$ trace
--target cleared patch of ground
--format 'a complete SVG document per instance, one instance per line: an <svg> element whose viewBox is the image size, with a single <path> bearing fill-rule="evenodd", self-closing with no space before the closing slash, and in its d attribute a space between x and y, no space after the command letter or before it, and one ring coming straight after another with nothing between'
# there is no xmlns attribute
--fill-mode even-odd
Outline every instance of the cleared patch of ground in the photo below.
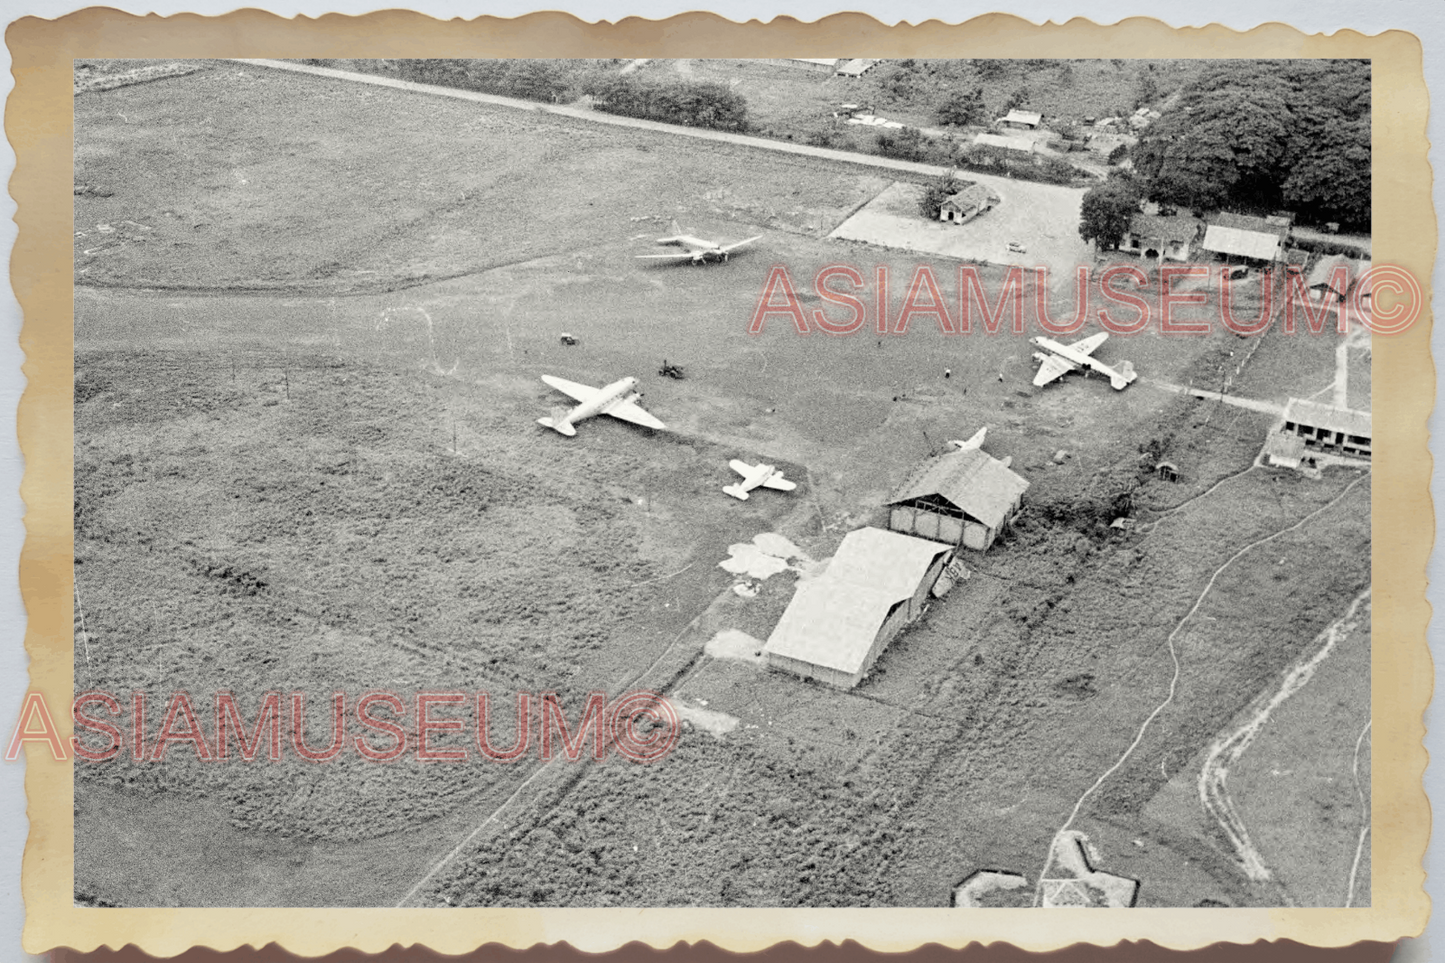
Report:
<svg viewBox="0 0 1445 963"><path fill-rule="evenodd" d="M923 187L907 183L894 183L832 232L832 237L964 260L1032 267L1046 264L1056 276L1069 276L1074 266L1092 262L1092 248L1078 235L1079 207L1084 191L990 178L982 181L999 193L1003 202L965 224L922 220L917 209ZM1009 251L1009 241L1025 246L1023 254Z"/></svg>

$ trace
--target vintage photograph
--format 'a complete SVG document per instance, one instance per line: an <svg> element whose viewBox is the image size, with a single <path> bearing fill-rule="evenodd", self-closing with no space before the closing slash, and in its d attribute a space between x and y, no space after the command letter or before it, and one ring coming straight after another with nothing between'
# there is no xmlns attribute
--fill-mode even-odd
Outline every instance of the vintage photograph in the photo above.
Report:
<svg viewBox="0 0 1445 963"><path fill-rule="evenodd" d="M787 59L75 60L74 67L74 899L79 907L510 907L1355 908L1371 904L1371 343L1392 321L1371 292L1397 280L1371 256L1372 62L1340 59Z"/></svg>

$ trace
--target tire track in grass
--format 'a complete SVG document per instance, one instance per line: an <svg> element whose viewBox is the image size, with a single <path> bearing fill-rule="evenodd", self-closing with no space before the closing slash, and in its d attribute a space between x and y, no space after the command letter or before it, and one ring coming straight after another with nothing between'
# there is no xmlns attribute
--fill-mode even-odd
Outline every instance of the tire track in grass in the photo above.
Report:
<svg viewBox="0 0 1445 963"><path fill-rule="evenodd" d="M1361 785L1359 775L1359 764L1360 752L1366 736L1371 731L1372 719L1362 730L1356 742L1352 769L1357 795L1360 801L1362 824L1350 873L1345 908L1352 908L1357 876L1366 841L1371 829L1370 799Z"/></svg>
<svg viewBox="0 0 1445 963"><path fill-rule="evenodd" d="M1173 663L1173 670L1166 697L1149 714L1140 726L1133 740L1118 759L1079 797L1065 822L1056 832L1051 840L1045 862L1040 872L1034 893L1032 906L1040 905L1043 881L1052 865L1054 852L1063 836L1069 830L1087 801L1114 773L1120 769L1142 742L1151 724L1174 700L1180 678L1181 666L1175 640L1185 626L1201 607L1221 574L1236 561L1255 548L1300 528L1317 516L1331 509L1346 497L1358 485L1372 476L1367 472L1350 484L1332 500L1289 526L1245 545L1215 570L1194 603L1165 640Z"/></svg>
<svg viewBox="0 0 1445 963"><path fill-rule="evenodd" d="M1217 738L1211 746L1198 780L1200 799L1205 810L1218 824L1236 851L1240 867L1251 880L1258 882L1269 881L1273 876L1249 838L1247 830L1228 793L1226 783L1229 767L1239 759L1262 730L1275 709L1310 681L1319 665L1330 655L1339 641L1356 628L1360 606L1370 598L1371 590L1367 587L1351 604L1345 614L1326 627L1315 639L1321 643L1314 653L1289 671L1277 692L1256 710L1246 723L1229 735ZM1358 742L1356 748L1356 783L1358 791Z"/></svg>

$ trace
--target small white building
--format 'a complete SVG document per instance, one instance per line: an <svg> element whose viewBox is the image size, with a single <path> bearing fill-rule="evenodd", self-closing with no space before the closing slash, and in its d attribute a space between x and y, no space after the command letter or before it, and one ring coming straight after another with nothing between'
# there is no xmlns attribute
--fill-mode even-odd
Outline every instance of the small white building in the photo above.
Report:
<svg viewBox="0 0 1445 963"><path fill-rule="evenodd" d="M1002 201L1000 197L984 185L977 183L972 183L945 199L940 206L939 217L941 221L957 223L966 223L981 214L991 209Z"/></svg>
<svg viewBox="0 0 1445 963"><path fill-rule="evenodd" d="M998 120L999 125L1020 129L1034 130L1040 126L1042 119L1042 113L1013 109L1004 117Z"/></svg>

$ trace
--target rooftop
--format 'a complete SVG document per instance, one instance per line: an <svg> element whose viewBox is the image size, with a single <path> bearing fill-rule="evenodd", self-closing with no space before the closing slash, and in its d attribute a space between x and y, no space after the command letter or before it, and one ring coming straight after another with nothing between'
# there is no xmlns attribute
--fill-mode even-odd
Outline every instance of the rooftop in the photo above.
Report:
<svg viewBox="0 0 1445 963"><path fill-rule="evenodd" d="M887 500L889 505L933 495L943 498L965 513L992 528L997 528L1021 495L1029 486L1029 482L980 449L952 451L920 466Z"/></svg>
<svg viewBox="0 0 1445 963"><path fill-rule="evenodd" d="M1140 237L1170 241L1188 241L1196 238L1205 223L1197 218L1176 216L1169 217L1140 213L1130 218L1130 232Z"/></svg>
<svg viewBox="0 0 1445 963"><path fill-rule="evenodd" d="M1206 250L1229 255L1235 255L1263 261L1272 261L1279 255L1280 237L1275 234L1214 224L1209 224L1201 246Z"/></svg>
<svg viewBox="0 0 1445 963"><path fill-rule="evenodd" d="M950 550L947 545L872 527L853 531L845 537L823 575L799 584L794 597L770 636L763 651L851 674L861 672L882 624L896 605L912 596L935 559Z"/></svg>
<svg viewBox="0 0 1445 963"><path fill-rule="evenodd" d="M1340 408L1316 402L1296 398L1290 400L1285 410L1284 420L1354 436L1372 438L1371 413L1352 409Z"/></svg>

